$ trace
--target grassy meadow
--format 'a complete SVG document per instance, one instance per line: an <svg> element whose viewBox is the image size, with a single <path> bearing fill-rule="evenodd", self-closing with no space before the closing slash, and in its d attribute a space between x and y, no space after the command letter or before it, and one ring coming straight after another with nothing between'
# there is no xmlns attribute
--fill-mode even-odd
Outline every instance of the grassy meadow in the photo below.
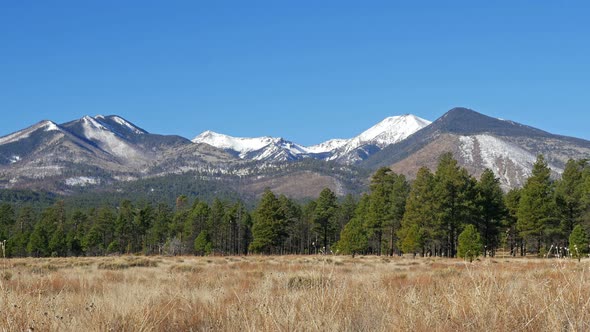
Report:
<svg viewBox="0 0 590 332"><path fill-rule="evenodd" d="M508 258L481 259L471 264L455 259L359 256L286 256L210 257L159 257L124 256L118 257L83 258L4 259L0 261L0 331L586 331L590 330L590 261Z"/></svg>

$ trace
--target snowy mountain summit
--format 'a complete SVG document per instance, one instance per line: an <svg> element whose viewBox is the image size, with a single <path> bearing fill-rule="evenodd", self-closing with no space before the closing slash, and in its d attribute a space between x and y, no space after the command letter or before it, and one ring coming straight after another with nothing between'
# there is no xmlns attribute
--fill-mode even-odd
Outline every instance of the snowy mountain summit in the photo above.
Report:
<svg viewBox="0 0 590 332"><path fill-rule="evenodd" d="M67 193L74 188L95 186L193 172L225 181L231 186L235 175L249 184L248 190L257 195L260 188L270 187L286 194L307 197L310 193L309 188L321 189L329 187L342 194L347 190L362 190L366 177L357 177L365 170L370 172L382 167L389 167L395 172L412 179L422 166L435 171L440 154L450 151L461 167L477 178L486 169L491 169L505 190L522 186L530 174L537 155L543 154L552 170L552 176L557 177L563 170L568 159L590 158L590 141L576 138L551 134L542 130L508 120L496 119L466 108L458 107L450 110L433 122L408 114L386 118L355 137L331 139L317 145L305 146L281 137L234 137L206 130L191 141L181 136L151 134L119 116L87 116L64 123L56 123L46 120L16 132L0 137L0 188L32 188ZM312 162L292 162L308 158L316 160Z"/></svg>
<svg viewBox="0 0 590 332"><path fill-rule="evenodd" d="M304 147L295 143L286 140L282 138L277 138L268 136L251 138L239 137L234 137L210 131L205 131L193 139L193 143L203 143L226 151L242 159L283 161L299 159L299 156L307 153Z"/></svg>
<svg viewBox="0 0 590 332"><path fill-rule="evenodd" d="M389 117L355 137L348 139L332 139L322 143L308 147L280 138L266 136L253 138L235 137L208 131L203 132L192 140L195 143L204 143L229 152L242 159L283 161L288 160L295 160L309 157L326 160L336 160L348 163L354 163L365 159L373 153L380 150L386 146L397 143L431 123L431 122L413 115L406 115Z"/></svg>
<svg viewBox="0 0 590 332"><path fill-rule="evenodd" d="M395 144L400 142L421 129L429 125L432 122L410 114L388 117L359 135L346 141L346 143L334 150L328 160L336 160L347 163L355 163L365 159L374 153L389 145Z"/></svg>

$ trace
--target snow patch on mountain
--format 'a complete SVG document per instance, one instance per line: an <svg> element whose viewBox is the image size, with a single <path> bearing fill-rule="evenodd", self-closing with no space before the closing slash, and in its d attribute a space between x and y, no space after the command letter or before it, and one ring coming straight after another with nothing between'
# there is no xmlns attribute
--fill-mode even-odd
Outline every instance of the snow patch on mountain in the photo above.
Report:
<svg viewBox="0 0 590 332"><path fill-rule="evenodd" d="M134 133L139 135L147 133L145 131L140 129L124 119L118 116L111 116L110 118L118 124L128 129Z"/></svg>
<svg viewBox="0 0 590 332"><path fill-rule="evenodd" d="M474 161L474 152L475 142L474 142L476 138L467 136L461 136L460 138L459 136L460 144L460 152L463 159L467 161L472 162Z"/></svg>
<svg viewBox="0 0 590 332"><path fill-rule="evenodd" d="M64 183L68 186L83 186L99 184L101 179L93 177L79 176L81 177L75 177L67 178Z"/></svg>
<svg viewBox="0 0 590 332"><path fill-rule="evenodd" d="M325 142L315 145L307 147L306 146L306 150L310 153L320 154L321 153L331 152L340 148L347 144L350 140L351 139L332 139Z"/></svg>
<svg viewBox="0 0 590 332"><path fill-rule="evenodd" d="M104 150L116 156L128 159L138 158L140 155L137 151L105 126L92 117L86 116L82 118L82 124L84 135L84 137L95 142Z"/></svg>
<svg viewBox="0 0 590 332"><path fill-rule="evenodd" d="M506 189L522 186L524 183L517 179L525 179L530 176L533 166L536 161L536 155L518 146L491 135L482 134L473 136L460 136L460 149L462 158L469 162L480 159L485 168L491 169L503 185ZM551 169L555 172L562 173L563 169L550 165ZM480 155L475 156L476 152Z"/></svg>

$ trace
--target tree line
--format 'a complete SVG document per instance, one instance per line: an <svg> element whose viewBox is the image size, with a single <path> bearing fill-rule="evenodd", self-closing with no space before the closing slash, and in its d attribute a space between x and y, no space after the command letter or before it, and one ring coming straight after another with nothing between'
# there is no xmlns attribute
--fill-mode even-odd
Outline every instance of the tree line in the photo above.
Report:
<svg viewBox="0 0 590 332"><path fill-rule="evenodd" d="M339 199L331 189L324 189L316 199L302 203L266 190L254 208L248 208L242 201L214 199L210 202L179 196L174 204L160 203L135 203L123 199L117 207L101 206L88 209L69 208L61 201L39 211L30 205L16 205L7 202L0 204L0 242L5 241L5 255L11 257L82 256L141 253L145 254L190 255L298 254L332 253L357 254L398 255L405 253L426 256L454 257L476 252L493 256L499 248L514 255L555 253L563 256L570 249L584 255L588 249L588 228L590 224L590 166L586 160L568 161L560 179L554 180L543 156L539 156L524 187L504 193L492 170L485 170L479 179L473 177L449 154L442 154L435 172L423 167L412 182L385 167L373 173L368 192L358 197L350 195Z"/></svg>

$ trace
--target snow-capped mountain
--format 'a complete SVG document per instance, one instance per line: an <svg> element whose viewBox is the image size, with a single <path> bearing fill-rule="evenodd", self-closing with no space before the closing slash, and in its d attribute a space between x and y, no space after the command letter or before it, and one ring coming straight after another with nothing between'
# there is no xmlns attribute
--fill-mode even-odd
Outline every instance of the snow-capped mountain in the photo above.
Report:
<svg viewBox="0 0 590 332"><path fill-rule="evenodd" d="M4 145L13 143L29 138L35 131L42 130L47 132L52 131L59 131L62 129L58 125L51 121L45 120L36 124L24 129L8 135L0 138L0 145Z"/></svg>
<svg viewBox="0 0 590 332"><path fill-rule="evenodd" d="M363 162L361 166L373 169L382 166L390 166L395 171L413 177L419 168L425 166L435 170L440 155L444 152L451 152L463 167L477 177L487 168L492 170L499 179L504 189L514 188L523 185L530 172L538 154L544 155L556 177L561 171L569 158L577 159L590 157L590 141L550 134L544 131L514 122L489 117L466 108L454 108L428 126L396 144L390 145Z"/></svg>
<svg viewBox="0 0 590 332"><path fill-rule="evenodd" d="M127 163L138 162L142 160L147 156L138 149L128 139L129 134L142 135L147 133L139 129L118 117L110 117L120 119L121 124L117 123L117 127L108 124L105 117L100 115L95 117L85 116L83 118L64 124L63 127L78 136L94 143L97 147Z"/></svg>
<svg viewBox="0 0 590 332"><path fill-rule="evenodd" d="M209 131L205 131L193 139L193 143L204 143L227 151L242 159L274 161L296 160L304 158L312 158L326 160L335 160L343 163L350 164L363 160L388 145L397 143L427 125L431 122L410 114L406 115L389 117L353 138L347 139L334 139L315 145L307 147L281 138L269 137L246 138L230 136Z"/></svg>
<svg viewBox="0 0 590 332"><path fill-rule="evenodd" d="M251 138L234 137L209 131L205 131L193 139L192 142L208 144L212 146L229 152L242 159L262 161L272 160L273 161L286 161L299 159L301 155L307 154L305 148L295 143L286 140L282 138L276 138L267 136L263 137Z"/></svg>
<svg viewBox="0 0 590 332"><path fill-rule="evenodd" d="M234 189L256 195L268 187L277 192L303 198L315 196L326 186L341 194L362 191L371 172L382 166L387 166L412 178L420 167L426 166L434 170L442 153L451 152L461 165L476 177L486 168L493 170L505 189L521 186L529 175L538 154L544 154L556 177L561 172L568 159L590 158L590 141L551 134L541 130L506 120L492 118L464 108L454 108L433 122L409 114L387 118L352 139L334 139L312 146L306 146L278 137L239 138L208 131L201 134L192 141L182 137L152 134L119 116L87 116L62 124L45 121L0 138L0 188L34 188L67 193L81 186L92 186L193 172L201 179L220 182L230 187L237 182Z"/></svg>
<svg viewBox="0 0 590 332"><path fill-rule="evenodd" d="M356 163L366 159L378 151L389 145L400 142L419 130L429 125L432 122L410 114L389 117L363 132L359 135L346 141L346 142L332 151L327 159L330 160L336 160L345 163Z"/></svg>
<svg viewBox="0 0 590 332"><path fill-rule="evenodd" d="M331 153L341 148L351 141L349 139L332 139L325 142L311 146L305 148L310 153L316 154Z"/></svg>
<svg viewBox="0 0 590 332"><path fill-rule="evenodd" d="M144 173L153 164L153 160L162 153L180 145L193 145L189 140L176 136L153 135L118 116L84 116L83 118L59 125L51 121L42 121L28 128L0 138L0 187L11 187L26 184L31 187L39 186L48 189L70 184L87 183L95 184L108 179L118 178L124 174L126 178L136 178L138 174ZM55 178L52 186L45 181L39 181L39 179Z"/></svg>

